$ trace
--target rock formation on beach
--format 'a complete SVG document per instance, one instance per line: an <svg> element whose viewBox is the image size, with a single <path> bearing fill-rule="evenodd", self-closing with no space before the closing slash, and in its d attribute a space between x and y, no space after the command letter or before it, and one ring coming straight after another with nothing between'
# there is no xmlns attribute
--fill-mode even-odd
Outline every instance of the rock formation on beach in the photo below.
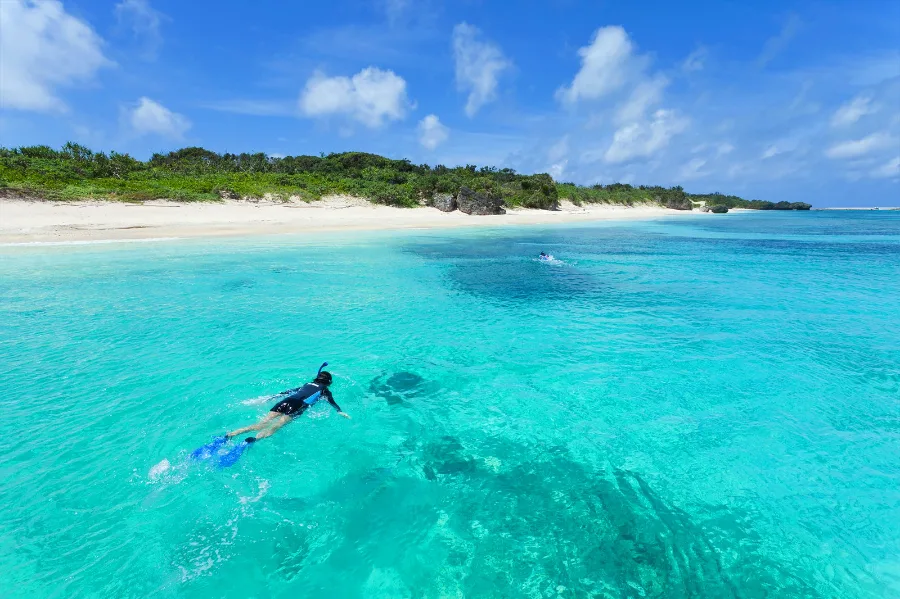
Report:
<svg viewBox="0 0 900 599"><path fill-rule="evenodd" d="M437 193L427 201L427 205L431 206L445 212L451 212L457 209L457 201L455 196L445 193Z"/></svg>
<svg viewBox="0 0 900 599"><path fill-rule="evenodd" d="M430 198L425 201L426 205L433 207L444 212L450 212L457 210L470 215L498 215L505 214L504 204L503 200L488 193L476 192L463 185L456 196L446 193L436 193Z"/></svg>
<svg viewBox="0 0 900 599"><path fill-rule="evenodd" d="M476 192L467 187L463 186L460 190L456 200L458 209L462 212L472 215L492 215L505 214L504 204L502 199L489 194Z"/></svg>
<svg viewBox="0 0 900 599"><path fill-rule="evenodd" d="M686 198L680 199L671 199L667 201L663 204L666 208L678 210L692 210L693 206L692 202Z"/></svg>

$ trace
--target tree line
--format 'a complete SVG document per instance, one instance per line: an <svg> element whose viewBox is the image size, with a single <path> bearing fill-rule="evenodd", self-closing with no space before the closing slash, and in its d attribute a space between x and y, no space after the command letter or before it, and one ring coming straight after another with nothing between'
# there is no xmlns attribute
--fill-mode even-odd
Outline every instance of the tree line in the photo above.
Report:
<svg viewBox="0 0 900 599"><path fill-rule="evenodd" d="M520 174L512 169L470 165L454 167L421 165L362 152L276 157L261 153L221 154L195 146L153 155L144 162L125 153L93 151L71 141L58 150L43 145L0 149L0 191L57 200L94 198L129 201L168 199L187 201L210 201L228 197L248 197L299 198L308 202L330 194L346 194L367 198L374 202L397 206L418 206L436 193L456 194L462 186L502 198L507 206L551 209L563 198L576 203L655 204L687 210L697 202L736 208L775 209L809 209L809 204L750 200L723 194L688 194L681 187L639 186L620 184L586 186L556 182L547 174Z"/></svg>

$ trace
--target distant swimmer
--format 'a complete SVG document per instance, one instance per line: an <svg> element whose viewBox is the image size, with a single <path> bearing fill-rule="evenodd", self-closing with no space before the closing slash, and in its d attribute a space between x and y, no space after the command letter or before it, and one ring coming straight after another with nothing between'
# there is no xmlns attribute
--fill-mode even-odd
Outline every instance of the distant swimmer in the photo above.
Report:
<svg viewBox="0 0 900 599"><path fill-rule="evenodd" d="M542 251L539 256L539 260L544 261L551 261L555 258L551 255L549 255Z"/></svg>
<svg viewBox="0 0 900 599"><path fill-rule="evenodd" d="M343 418L351 418L348 414L342 411L335 401L329 388L332 383L332 376L328 371L320 371L313 381L297 388L285 391L278 395L284 398L273 406L265 417L255 424L226 433L226 439L251 431L261 431L254 437L245 438L245 443L251 443L270 436L292 420L299 416L324 397Z"/></svg>

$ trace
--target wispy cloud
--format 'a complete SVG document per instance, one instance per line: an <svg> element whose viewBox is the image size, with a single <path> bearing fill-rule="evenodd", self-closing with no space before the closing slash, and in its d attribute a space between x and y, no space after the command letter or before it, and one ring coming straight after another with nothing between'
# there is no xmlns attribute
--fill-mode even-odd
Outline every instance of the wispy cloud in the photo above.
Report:
<svg viewBox="0 0 900 599"><path fill-rule="evenodd" d="M643 118L648 109L659 104L662 100L663 92L670 82L665 76L658 74L654 77L641 81L636 85L628 99L619 106L616 115L617 121L621 123L631 123Z"/></svg>
<svg viewBox="0 0 900 599"><path fill-rule="evenodd" d="M298 110L296 102L277 100L243 99L233 99L203 103L201 106L208 109L224 112L254 116L293 116L298 115Z"/></svg>
<svg viewBox="0 0 900 599"><path fill-rule="evenodd" d="M876 112L876 108L872 104L872 98L860 95L855 98L846 104L842 105L834 114L831 120L832 127L844 127L855 123L861 118L869 114Z"/></svg>
<svg viewBox="0 0 900 599"><path fill-rule="evenodd" d="M282 58L273 61L272 66L275 70L288 72L288 76L294 76L298 69L307 69L321 59L345 65L349 68L357 68L361 60L371 64L390 64L395 68L411 65L433 64L431 55L420 51L423 45L432 43L439 34L430 22L418 23L413 27L387 27L379 23L367 25L353 24L316 29L301 38L295 53L285 53Z"/></svg>
<svg viewBox="0 0 900 599"><path fill-rule="evenodd" d="M679 178L683 180L688 180L701 178L706 176L709 174L701 170L707 163L707 159L696 158L691 160L680 169L679 174Z"/></svg>
<svg viewBox="0 0 900 599"><path fill-rule="evenodd" d="M484 39L479 29L466 23L460 23L454 28L452 44L455 58L457 87L468 94L465 111L469 117L473 117L483 105L496 100L499 78L503 72L511 68L512 64L504 55L499 46Z"/></svg>
<svg viewBox="0 0 900 599"><path fill-rule="evenodd" d="M872 171L871 176L878 178L893 178L900 177L900 156L897 156Z"/></svg>
<svg viewBox="0 0 900 599"><path fill-rule="evenodd" d="M796 14L792 14L786 20L778 34L768 39L765 43L761 53L757 59L757 65L761 68L765 67L786 49L797 34L801 28L802 23L800 18Z"/></svg>
<svg viewBox="0 0 900 599"><path fill-rule="evenodd" d="M115 13L120 26L130 27L134 35L144 46L143 56L149 60L155 59L162 42L162 37L160 28L165 16L150 5L149 0L123 0L115 6Z"/></svg>
<svg viewBox="0 0 900 599"><path fill-rule="evenodd" d="M667 146L673 136L686 130L689 124L688 120L669 110L657 110L648 122L638 122L627 125L617 130L614 135L613 142L603 155L604 161L608 163L621 163L637 158L645 158L651 156Z"/></svg>
<svg viewBox="0 0 900 599"><path fill-rule="evenodd" d="M383 6L389 21L394 22L400 19L408 9L411 3L411 0L383 0Z"/></svg>
<svg viewBox="0 0 900 599"><path fill-rule="evenodd" d="M858 158L879 150L895 147L899 142L888 134L883 132L878 132L861 139L841 142L834 145L827 149L825 153L826 156L833 159L847 159Z"/></svg>
<svg viewBox="0 0 900 599"><path fill-rule="evenodd" d="M691 53L681 64L681 70L687 73L703 70L706 61L708 57L708 52L707 48L700 46Z"/></svg>
<svg viewBox="0 0 900 599"><path fill-rule="evenodd" d="M786 150L774 144L767 147L763 152L760 157L763 161L774 157L780 154L783 154Z"/></svg>

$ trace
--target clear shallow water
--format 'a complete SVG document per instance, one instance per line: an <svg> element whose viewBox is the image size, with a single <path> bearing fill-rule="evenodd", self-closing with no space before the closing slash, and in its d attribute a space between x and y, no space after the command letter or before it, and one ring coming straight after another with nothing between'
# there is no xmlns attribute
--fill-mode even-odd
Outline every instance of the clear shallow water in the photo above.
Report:
<svg viewBox="0 0 900 599"><path fill-rule="evenodd" d="M178 242L92 247L0 248L0 420L7 438L0 456L0 575L7 597L885 597L900 592L900 213L757 214L570 227ZM321 403L273 437L255 446L230 471L185 465L186 453L223 431L252 422L270 407L269 395L307 380L325 358L331 362L337 400L355 419L346 422ZM533 261L540 249L555 255L559 265Z"/></svg>

